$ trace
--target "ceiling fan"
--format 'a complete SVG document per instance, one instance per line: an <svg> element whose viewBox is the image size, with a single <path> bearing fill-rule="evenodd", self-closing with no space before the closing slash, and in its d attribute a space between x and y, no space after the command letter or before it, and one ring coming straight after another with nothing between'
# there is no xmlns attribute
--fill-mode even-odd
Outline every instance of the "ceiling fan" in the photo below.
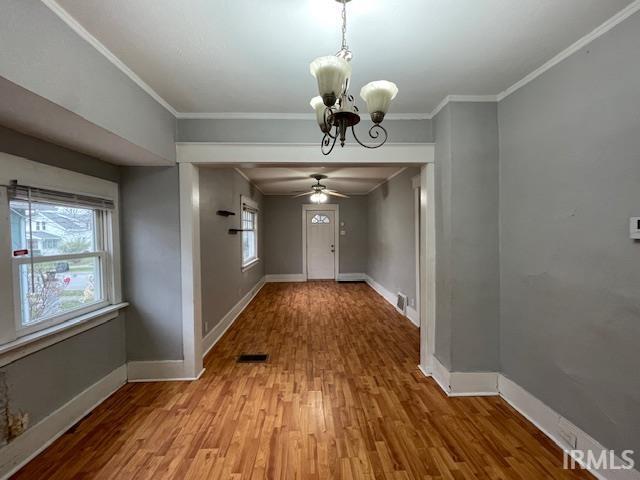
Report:
<svg viewBox="0 0 640 480"><path fill-rule="evenodd" d="M328 178L326 175L318 174L313 174L309 177L316 180L316 184L311 186L311 190L293 195L293 198L301 197L306 195L310 195L310 200L315 203L325 203L328 199L327 195L334 196L344 198L349 198L349 196L327 188L327 187L319 182L322 180Z"/></svg>

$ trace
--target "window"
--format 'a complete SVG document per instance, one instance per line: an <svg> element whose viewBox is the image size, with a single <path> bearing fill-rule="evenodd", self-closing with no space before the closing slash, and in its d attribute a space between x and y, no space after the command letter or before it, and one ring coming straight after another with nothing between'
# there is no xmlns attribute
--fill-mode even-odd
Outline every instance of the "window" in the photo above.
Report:
<svg viewBox="0 0 640 480"><path fill-rule="evenodd" d="M313 224L329 224L330 220L328 216L320 214L316 214L312 217L311 222Z"/></svg>
<svg viewBox="0 0 640 480"><path fill-rule="evenodd" d="M12 185L0 190L0 205L8 210L8 215L0 217L0 228L10 230L10 237L4 245L12 250L5 255L11 259L6 269L0 263L0 275L12 278L13 296L14 328L9 332L5 330L10 326L2 320L2 339L14 339L100 309L119 300L114 273L113 255L114 241L112 234L117 213L111 200L23 186Z"/></svg>
<svg viewBox="0 0 640 480"><path fill-rule="evenodd" d="M247 269L259 261L258 252L258 207L257 203L243 196L241 199L242 212L241 217L242 241L242 268Z"/></svg>

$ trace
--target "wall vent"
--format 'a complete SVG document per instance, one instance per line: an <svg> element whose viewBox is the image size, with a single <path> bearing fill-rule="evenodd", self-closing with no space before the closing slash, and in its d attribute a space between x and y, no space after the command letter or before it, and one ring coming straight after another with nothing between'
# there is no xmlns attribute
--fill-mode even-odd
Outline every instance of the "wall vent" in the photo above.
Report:
<svg viewBox="0 0 640 480"><path fill-rule="evenodd" d="M397 299L396 308L404 315L406 315L407 301L407 296L401 293L397 293Z"/></svg>

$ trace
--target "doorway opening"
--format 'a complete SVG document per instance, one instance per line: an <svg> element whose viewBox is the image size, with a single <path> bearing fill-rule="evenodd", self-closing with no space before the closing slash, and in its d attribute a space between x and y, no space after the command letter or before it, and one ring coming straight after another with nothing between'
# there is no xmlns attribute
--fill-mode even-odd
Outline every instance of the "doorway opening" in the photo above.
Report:
<svg viewBox="0 0 640 480"><path fill-rule="evenodd" d="M202 322L199 221L200 209L198 172L201 167L231 167L239 170L254 169L262 173L270 168L311 169L316 173L325 169L340 169L354 167L419 167L419 175L406 208L392 210L407 213L414 200L419 204L419 210L411 209L411 215L416 214L419 231L415 236L420 245L415 250L417 257L411 265L401 265L401 270L416 280L416 298L417 322L420 327L420 369L430 375L434 348L435 316L435 265L434 150L431 144L389 144L384 152L368 152L347 148L337 157L318 162L316 152L311 145L281 144L267 147L257 144L179 144L178 148L181 188L181 234L183 281L183 340L186 364L193 367L193 376L200 374L202 350L198 344ZM315 261L311 260L311 275L309 275L307 254L301 255L300 250L308 246L307 238L303 243L298 235L306 237L307 229L297 226L297 234L284 235L283 230L271 227L271 231L277 231L273 249L265 252L269 260L285 258L280 274L265 274L266 281L303 281L317 277L333 278L338 281L360 281L362 271L349 262L355 258L352 251L363 252L354 243L351 235L358 230L353 223L354 216L346 202L342 212L342 200L338 199L333 222L334 252L323 252L333 254L333 269L317 270ZM265 209L265 213L273 212L273 217L268 220L269 227L284 220L297 223L303 219L299 202L296 206L295 220L278 207L287 208L295 202L282 199ZM289 185L291 181L300 181L297 191L308 188L309 172L304 171L282 178L270 178L271 185ZM340 256L340 222L346 222L345 255ZM316 212L332 212L331 207L323 203ZM328 187L347 194L356 192L330 185ZM323 243L312 240L311 245L315 251ZM300 265L305 275L295 274L296 264ZM333 173L334 182L346 176ZM405 248L414 252L415 246L413 242ZM403 229L388 227L388 231L399 232ZM330 256L324 256L325 263L331 264ZM388 289L394 295L402 290ZM313 221L305 216L303 224ZM272 195L287 195L288 191ZM317 216L316 221L327 221ZM322 234L320 238L325 238L332 236ZM367 259L373 256L366 252Z"/></svg>

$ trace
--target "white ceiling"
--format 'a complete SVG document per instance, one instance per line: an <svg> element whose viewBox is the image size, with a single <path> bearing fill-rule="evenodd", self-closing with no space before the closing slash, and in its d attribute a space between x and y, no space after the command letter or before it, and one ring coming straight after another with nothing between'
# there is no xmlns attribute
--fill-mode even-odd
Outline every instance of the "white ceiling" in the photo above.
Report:
<svg viewBox="0 0 640 480"><path fill-rule="evenodd" d="M316 57L335 53L339 46L339 4L332 0L58 0L58 4L178 112L217 112L308 113L308 101L316 92L315 79L309 74L308 63ZM354 0L348 4L349 29L348 42L354 53L352 93L358 93L361 86L371 80L386 79L396 82L400 91L390 113L429 113L447 94L494 95L505 90L632 2L627 0Z"/></svg>
<svg viewBox="0 0 640 480"><path fill-rule="evenodd" d="M311 185L315 183L315 179L310 178L310 174L323 174L329 177L320 182L328 188L347 194L365 194L388 179L402 171L405 167L391 166L374 166L370 167L271 167L243 168L239 170L266 195L290 194L310 190Z"/></svg>

